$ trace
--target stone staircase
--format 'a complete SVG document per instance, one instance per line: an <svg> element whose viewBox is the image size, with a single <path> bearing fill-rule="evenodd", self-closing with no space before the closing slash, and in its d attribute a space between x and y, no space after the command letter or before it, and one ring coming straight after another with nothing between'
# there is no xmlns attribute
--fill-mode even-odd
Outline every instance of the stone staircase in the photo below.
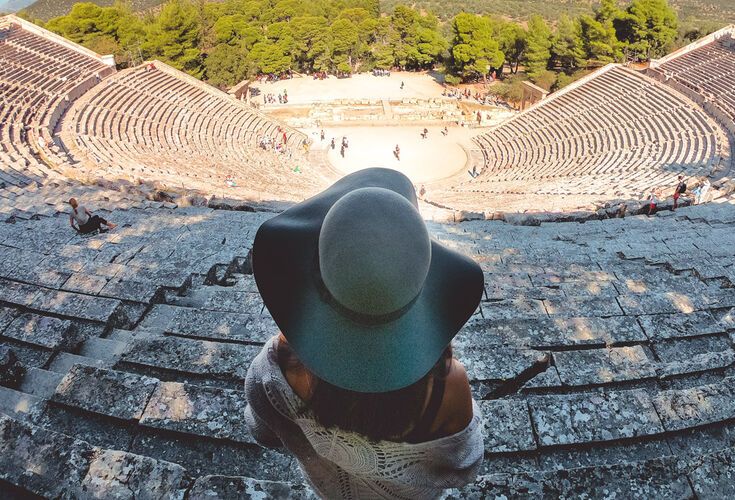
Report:
<svg viewBox="0 0 735 500"><path fill-rule="evenodd" d="M485 460L479 478L465 489L447 491L445 498L527 497L625 497L724 498L732 495L735 406L733 402L735 313L734 204L724 201L648 217L518 227L499 221L476 221L459 224L428 223L433 237L479 261L485 273L486 294L478 310L453 342L485 418ZM196 209L133 208L108 214L121 229L84 240L66 232L64 216L21 219L0 226L0 347L0 430L0 496L163 498L313 498L294 460L286 453L259 447L245 427L243 381L251 360L277 329L261 301L250 270L248 253L257 227L269 214Z"/></svg>

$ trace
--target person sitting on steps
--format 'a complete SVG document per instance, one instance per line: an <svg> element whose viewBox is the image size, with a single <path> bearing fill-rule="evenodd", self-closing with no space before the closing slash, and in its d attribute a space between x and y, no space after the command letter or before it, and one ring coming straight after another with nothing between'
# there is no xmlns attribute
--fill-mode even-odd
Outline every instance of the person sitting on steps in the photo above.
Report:
<svg viewBox="0 0 735 500"><path fill-rule="evenodd" d="M255 236L252 259L255 280L265 305L281 331L269 340L251 363L245 379L245 421L253 438L264 446L287 449L296 458L309 484L320 498L437 498L446 488L459 488L475 480L483 459L482 414L473 399L465 368L453 355L451 340L476 310L484 290L483 272L477 263L431 239L419 210L414 186L406 176L394 170L373 167L348 175L323 192L263 223Z"/></svg>
<svg viewBox="0 0 735 500"><path fill-rule="evenodd" d="M68 202L72 209L70 216L70 226L76 231L81 234L89 234L95 231L105 232L114 229L117 225L109 222L103 218L97 215L93 215L86 207L80 206L75 198L71 198ZM107 229L102 229L103 224Z"/></svg>

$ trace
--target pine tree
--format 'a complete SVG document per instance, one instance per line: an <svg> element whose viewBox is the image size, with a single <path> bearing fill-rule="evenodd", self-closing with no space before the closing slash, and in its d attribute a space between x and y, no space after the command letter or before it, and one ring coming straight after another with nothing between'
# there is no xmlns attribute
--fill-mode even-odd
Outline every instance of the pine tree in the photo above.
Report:
<svg viewBox="0 0 735 500"><path fill-rule="evenodd" d="M551 55L550 51L551 45L551 31L543 19L537 15L532 15L528 24L528 46L525 57L525 62L526 72L530 78L535 80L547 69Z"/></svg>

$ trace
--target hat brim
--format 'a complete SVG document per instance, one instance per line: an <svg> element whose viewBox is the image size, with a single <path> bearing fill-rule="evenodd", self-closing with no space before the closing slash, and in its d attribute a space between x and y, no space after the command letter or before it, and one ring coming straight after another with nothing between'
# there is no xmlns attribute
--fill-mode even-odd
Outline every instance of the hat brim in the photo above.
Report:
<svg viewBox="0 0 735 500"><path fill-rule="evenodd" d="M382 187L399 193L416 205L415 193L410 182L403 174L387 169L366 169L347 176L322 193L286 211L261 225L256 236L253 249L253 268L257 285L266 306L278 326L304 365L318 377L338 387L359 392L387 392L405 387L417 381L431 369L453 337L477 308L483 291L483 275L479 266L467 257L432 241L432 256L428 275L421 292L408 310L395 320L378 325L363 325L344 316L323 298L318 281L318 241L322 222L330 207L347 192L364 187Z"/></svg>

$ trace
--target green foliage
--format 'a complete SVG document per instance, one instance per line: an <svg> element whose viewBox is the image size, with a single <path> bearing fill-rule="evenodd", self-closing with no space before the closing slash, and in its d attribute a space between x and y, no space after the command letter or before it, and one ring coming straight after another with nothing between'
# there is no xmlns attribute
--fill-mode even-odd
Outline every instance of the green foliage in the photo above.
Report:
<svg viewBox="0 0 735 500"><path fill-rule="evenodd" d="M528 46L525 55L525 64L526 72L532 80L537 82L540 75L547 69L551 56L552 36L551 31L546 23L540 16L535 15L529 20L528 27L528 35L527 40Z"/></svg>
<svg viewBox="0 0 735 500"><path fill-rule="evenodd" d="M581 27L579 21L572 21L568 16L564 15L560 20L550 48L550 65L553 67L558 67L569 73L573 70L585 64L584 55L583 42L581 38Z"/></svg>
<svg viewBox="0 0 735 500"><path fill-rule="evenodd" d="M462 13L456 16L452 22L452 30L453 36L450 49L450 66L454 73L466 80L486 77L490 70L494 68L502 68L505 57L493 35L493 28L489 18L472 14Z"/></svg>
<svg viewBox="0 0 735 500"><path fill-rule="evenodd" d="M678 19L676 12L669 6L667 0L632 0L624 13L619 14L614 21L617 37L628 51L635 53L644 58L658 57L665 54L667 47L673 42L677 35Z"/></svg>
<svg viewBox="0 0 735 500"><path fill-rule="evenodd" d="M154 22L147 26L146 41L141 45L141 49L146 58L157 58L180 70L185 71L195 77L199 77L203 75L202 54L198 46L201 33L201 25L197 8L187 0L170 0L164 6Z"/></svg>
<svg viewBox="0 0 735 500"><path fill-rule="evenodd" d="M496 28L498 35L499 48L503 52L513 74L517 73L521 61L524 57L528 46L528 35L525 29L516 23L501 21L497 23Z"/></svg>
<svg viewBox="0 0 735 500"><path fill-rule="evenodd" d="M158 11L141 16L122 4L104 7L89 3L76 4L67 15L49 20L48 28L100 53L114 53L118 62L125 65L155 58L219 86L226 86L260 73L311 72L320 71L343 74L374 68L420 70L444 67L448 81L483 79L490 69L500 69L507 63L512 74L525 71L528 78L548 88L556 84L546 71L553 70L572 75L581 68L623 60L623 54L657 57L666 51L719 27L690 21L677 33L678 17L665 0L629 0L628 4L618 5L618 0L603 0L592 10L592 0L574 4L585 7L572 17L560 10L553 16L559 21L551 25L539 15L531 15L526 26L504 19L460 11L446 24L430 11L401 4L389 11L381 11L378 0L168 0ZM446 5L438 5L438 11L445 20L454 2L450 0ZM568 77L559 77L559 85Z"/></svg>
<svg viewBox="0 0 735 500"><path fill-rule="evenodd" d="M242 45L231 45L222 43L216 46L209 52L205 60L204 67L209 83L222 88L230 87L245 79L249 71L249 62L247 56L248 52Z"/></svg>
<svg viewBox="0 0 735 500"><path fill-rule="evenodd" d="M591 62L604 63L609 63L619 61L623 58L620 42L617 39L615 30L612 20L598 20L592 16L584 15L579 18L580 39L582 43L583 57Z"/></svg>

